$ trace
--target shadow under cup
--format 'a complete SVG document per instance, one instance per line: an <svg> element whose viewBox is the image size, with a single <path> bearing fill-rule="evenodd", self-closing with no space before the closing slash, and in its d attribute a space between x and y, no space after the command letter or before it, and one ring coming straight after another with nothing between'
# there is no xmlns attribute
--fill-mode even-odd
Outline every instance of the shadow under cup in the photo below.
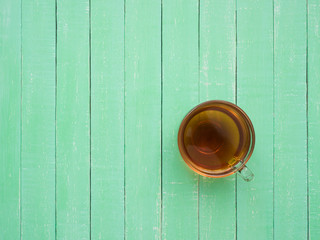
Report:
<svg viewBox="0 0 320 240"><path fill-rule="evenodd" d="M240 175L242 170L248 170L250 176L242 176L247 182L253 178L253 174L245 166L253 151L255 142L255 135L253 126L247 114L240 108L234 104L226 101L214 100L202 103L191 110L184 118L180 126L178 136L178 144L180 152L184 160L191 169L204 176L216 178L225 177L239 171ZM245 173L241 175L248 175Z"/></svg>

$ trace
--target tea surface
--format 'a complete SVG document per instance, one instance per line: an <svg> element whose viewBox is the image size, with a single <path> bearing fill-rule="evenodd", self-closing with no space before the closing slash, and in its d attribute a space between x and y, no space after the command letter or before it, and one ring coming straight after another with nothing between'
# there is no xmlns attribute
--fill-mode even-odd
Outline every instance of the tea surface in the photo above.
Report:
<svg viewBox="0 0 320 240"><path fill-rule="evenodd" d="M250 132L241 115L237 112L221 107L210 107L192 117L189 121L185 128L183 139L185 149L193 163L202 168L213 171L221 171L230 168L242 159L247 154L250 144Z"/></svg>

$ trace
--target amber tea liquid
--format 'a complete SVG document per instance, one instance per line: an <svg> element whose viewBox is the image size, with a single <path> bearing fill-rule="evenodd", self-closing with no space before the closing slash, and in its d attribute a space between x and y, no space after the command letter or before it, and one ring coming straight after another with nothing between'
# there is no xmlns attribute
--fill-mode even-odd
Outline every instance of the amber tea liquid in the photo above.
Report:
<svg viewBox="0 0 320 240"><path fill-rule="evenodd" d="M185 123L180 134L181 140L183 144L184 152L190 160L197 168L202 169L207 172L216 173L226 172L231 169L241 160L243 160L248 153L250 146L251 139L250 130L244 116L236 109L224 104L213 104L199 109L185 119Z"/></svg>

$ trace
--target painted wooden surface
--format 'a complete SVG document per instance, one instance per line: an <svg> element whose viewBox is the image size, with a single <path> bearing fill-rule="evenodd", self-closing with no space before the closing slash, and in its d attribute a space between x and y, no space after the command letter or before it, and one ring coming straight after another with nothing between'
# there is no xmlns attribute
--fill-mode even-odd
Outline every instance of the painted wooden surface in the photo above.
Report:
<svg viewBox="0 0 320 240"><path fill-rule="evenodd" d="M20 234L23 239L55 239L55 208L56 204L55 187L56 158L55 154L56 150L55 137L56 80L57 73L55 64L56 40L55 3L53 0L44 2L42 1L33 0L31 1L22 1L21 38L22 63L21 80L21 157L20 162L21 166L20 173ZM10 217L9 213L6 217ZM19 87L18 84L14 87Z"/></svg>
<svg viewBox="0 0 320 240"><path fill-rule="evenodd" d="M124 103L125 147L124 151L125 157L124 174L125 201L124 203L125 239L160 239L161 209L161 10L159 1L126 0L125 5L125 77L124 81L125 91Z"/></svg>
<svg viewBox="0 0 320 240"><path fill-rule="evenodd" d="M117 0L111 1L91 1L91 239L113 239L115 240L124 238L124 3Z"/></svg>
<svg viewBox="0 0 320 240"><path fill-rule="evenodd" d="M56 229L57 239L88 239L90 235L90 195L90 90L90 58L89 5L89 0L82 0L80 1L57 1L57 44L56 61L57 65L56 110Z"/></svg>
<svg viewBox="0 0 320 240"><path fill-rule="evenodd" d="M0 239L165 239L169 240L186 239L250 239L309 239L316 240L320 238L320 175L319 170L320 100L320 0L256 0L218 0L139 0L109 1L95 0L65 0L0 1ZM255 172L255 179L248 183L234 175L223 179L211 179L199 176L186 166L177 149L177 135L179 124L186 113L197 104L210 99L222 99L236 103L246 111L252 120L256 131L256 147L248 166Z"/></svg>
<svg viewBox="0 0 320 240"><path fill-rule="evenodd" d="M308 121L308 135L307 142L308 150L307 154L308 158L308 193L309 198L308 205L308 227L309 225L308 234L310 239L317 239L320 235L320 203L320 179L319 158L320 154L319 141L317 141L320 135L320 90L320 67L319 69L320 58L320 1L310 0L308 2L308 17L307 21L308 25L307 38L307 61L308 66L307 70L308 82L307 80L308 93L307 97L308 107L308 113L307 117Z"/></svg>
<svg viewBox="0 0 320 240"><path fill-rule="evenodd" d="M275 0L274 5L274 110L275 115L274 124L274 235L276 239L306 239L308 235L307 177L308 179L307 164L307 114L306 107L307 57L306 53L307 47L306 42L307 38L306 33L306 2L297 0L289 2L281 0Z"/></svg>
<svg viewBox="0 0 320 240"><path fill-rule="evenodd" d="M0 236L5 239L20 239L20 173L21 167L20 162L21 146L20 142L21 134L21 84L21 11L20 0L16 1L1 1L0 16L0 132L0 223Z"/></svg>

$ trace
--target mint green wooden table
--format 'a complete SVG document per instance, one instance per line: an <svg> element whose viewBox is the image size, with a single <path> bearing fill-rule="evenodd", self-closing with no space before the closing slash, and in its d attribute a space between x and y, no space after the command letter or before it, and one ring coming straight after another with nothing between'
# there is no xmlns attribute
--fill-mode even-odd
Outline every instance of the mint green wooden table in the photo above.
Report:
<svg viewBox="0 0 320 240"><path fill-rule="evenodd" d="M320 239L320 0L304 0L124 0L0 0L0 240L91 239L144 239L183 240L212 239L265 240L269 239L286 240ZM210 179L198 176L187 167L181 158L177 146L177 133L180 122L186 113L197 104L208 99L222 99L236 103L248 113L254 124L257 138L255 151L248 165L255 173L254 181L247 183L233 175L224 179Z"/></svg>

